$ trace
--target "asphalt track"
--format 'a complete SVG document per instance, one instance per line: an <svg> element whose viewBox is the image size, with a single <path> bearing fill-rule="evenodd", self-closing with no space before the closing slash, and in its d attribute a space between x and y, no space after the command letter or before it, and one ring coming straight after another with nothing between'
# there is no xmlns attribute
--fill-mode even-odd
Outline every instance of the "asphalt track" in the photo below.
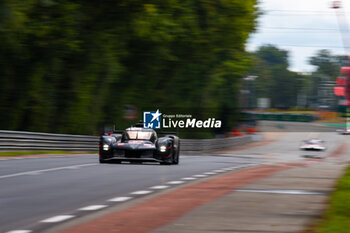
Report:
<svg viewBox="0 0 350 233"><path fill-rule="evenodd" d="M180 165L167 166L156 164L98 164L96 155L87 155L85 156L76 156L45 158L31 158L0 160L0 232L6 232L21 229L31 229L51 227L49 223L44 225L41 221L51 217L74 212L83 207L94 205L112 205L106 201L118 197L131 197L136 198L139 194L130 194L137 191L142 191L150 187L162 185L167 186L179 185L177 183L167 184L172 181L187 181L182 178L190 177L223 168L236 167L253 163L250 159L245 159L229 157L211 156L182 156Z"/></svg>
<svg viewBox="0 0 350 233"><path fill-rule="evenodd" d="M344 141L345 137L334 132L296 132L280 134L276 141L270 144L238 151L212 155L181 156L180 165L163 166L156 163L140 164L98 164L97 155L71 156L42 158L0 159L0 232L12 232L16 233L41 232L72 220L85 218L95 212L107 209L120 204L122 202L130 202L151 194L154 195L163 190L176 187L210 177L238 170L248 166L285 162L297 162L305 159L305 154L301 153L298 148L301 140L313 137L317 137L326 141L328 150L315 154L320 157L329 155Z"/></svg>

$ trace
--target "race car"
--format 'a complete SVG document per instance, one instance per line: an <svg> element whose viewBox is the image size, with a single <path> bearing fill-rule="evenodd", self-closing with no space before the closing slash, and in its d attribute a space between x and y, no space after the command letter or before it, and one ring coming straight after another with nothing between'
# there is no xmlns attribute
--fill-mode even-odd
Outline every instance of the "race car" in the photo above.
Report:
<svg viewBox="0 0 350 233"><path fill-rule="evenodd" d="M322 151L326 149L325 144L324 146L324 141L323 141L319 139L310 139L308 140L304 140L301 145L300 148L302 150L313 150Z"/></svg>
<svg viewBox="0 0 350 233"><path fill-rule="evenodd" d="M106 133L100 137L99 146L99 163L105 163L111 161L119 163L123 161L142 161L153 161L158 162L161 164L179 164L180 140L176 135L168 135L166 133L159 133L161 134L166 134L165 137L158 137L156 131L152 129L144 129L142 124L137 124L136 126L128 128L123 131L114 131L110 133Z"/></svg>

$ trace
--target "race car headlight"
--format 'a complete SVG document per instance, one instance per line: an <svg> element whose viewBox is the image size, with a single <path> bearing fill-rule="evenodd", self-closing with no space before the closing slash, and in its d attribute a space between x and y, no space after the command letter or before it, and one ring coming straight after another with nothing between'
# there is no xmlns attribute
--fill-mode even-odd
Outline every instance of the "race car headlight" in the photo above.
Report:
<svg viewBox="0 0 350 233"><path fill-rule="evenodd" d="M165 152L167 148L165 147L167 146L163 145L159 147L160 152Z"/></svg>
<svg viewBox="0 0 350 233"><path fill-rule="evenodd" d="M103 150L105 150L105 151L109 150L109 145L108 144L104 144L103 146Z"/></svg>

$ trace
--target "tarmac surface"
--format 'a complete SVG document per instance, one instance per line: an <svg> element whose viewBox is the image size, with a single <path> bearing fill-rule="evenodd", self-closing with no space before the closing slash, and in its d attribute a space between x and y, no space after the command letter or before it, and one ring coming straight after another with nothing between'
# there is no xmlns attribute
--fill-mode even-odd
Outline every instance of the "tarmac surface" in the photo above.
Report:
<svg viewBox="0 0 350 233"><path fill-rule="evenodd" d="M82 232L86 233L97 232L238 232L301 232L316 218L320 215L326 206L328 197L333 188L337 178L341 176L344 169L349 162L349 148L347 136L340 135L335 132L276 132L265 135L265 141L254 143L241 149L205 155L182 156L179 166L160 166L156 164L98 164L96 155L54 157L44 158L0 159L0 232L22 233L37 232L62 232L69 233ZM300 141L315 137L325 140L327 147L326 152L306 153L299 151Z"/></svg>
<svg viewBox="0 0 350 233"><path fill-rule="evenodd" d="M212 178L201 183L184 187L155 198L135 207L108 215L103 217L68 229L62 232L67 233L88 232L86 233L109 232L142 232L164 233L231 232L243 233L250 232L289 232L302 232L316 219L321 215L327 205L327 200L334 187L337 178L341 176L350 158L347 148L347 142L341 142L327 152L321 159L308 159L296 157L293 164L291 156L286 154L287 162L279 162L272 165L267 164L249 168ZM273 144L267 145L270 149L275 148ZM266 160L272 159L267 155ZM236 156L236 151L231 155ZM248 150L258 150L252 148ZM230 155L227 151L225 155Z"/></svg>
<svg viewBox="0 0 350 233"><path fill-rule="evenodd" d="M257 232L274 232L279 233L302 232L316 219L322 214L327 205L328 196L333 189L336 180L342 173L345 165L336 161L338 159L332 159L333 161L326 161L280 171L279 172L261 180L245 185L214 202L209 203L196 209L179 219L152 232L155 233L169 233L182 232L186 233L207 232L234 232L238 233Z"/></svg>

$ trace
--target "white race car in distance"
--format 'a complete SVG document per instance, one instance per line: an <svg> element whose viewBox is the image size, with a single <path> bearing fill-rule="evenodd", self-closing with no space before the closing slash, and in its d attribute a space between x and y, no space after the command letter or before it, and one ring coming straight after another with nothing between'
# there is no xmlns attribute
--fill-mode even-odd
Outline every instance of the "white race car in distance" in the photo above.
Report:
<svg viewBox="0 0 350 233"><path fill-rule="evenodd" d="M308 140L304 140L301 145L300 148L302 150L312 150L321 151L326 150L326 147L323 140L317 139L310 139Z"/></svg>

